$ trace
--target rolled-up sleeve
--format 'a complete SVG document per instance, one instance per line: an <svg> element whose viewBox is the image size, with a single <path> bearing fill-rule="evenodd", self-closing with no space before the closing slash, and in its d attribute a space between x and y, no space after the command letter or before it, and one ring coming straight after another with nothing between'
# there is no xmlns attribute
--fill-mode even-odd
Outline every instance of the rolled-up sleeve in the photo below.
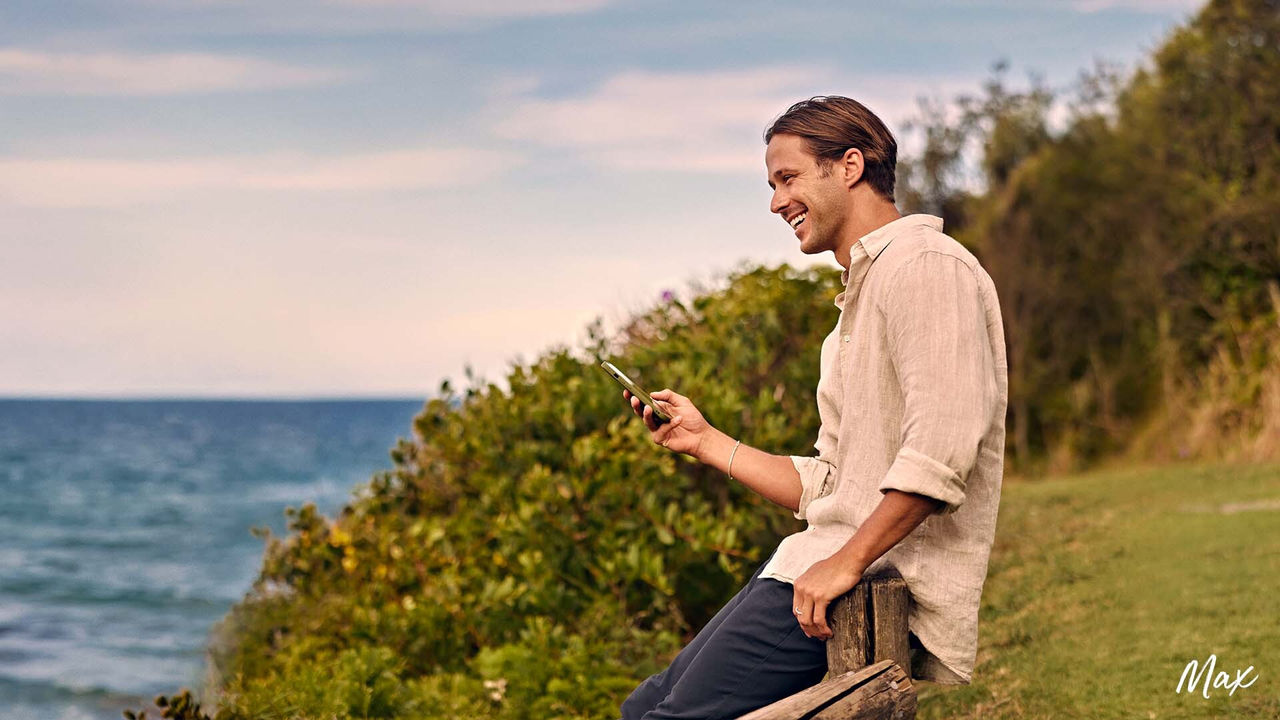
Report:
<svg viewBox="0 0 1280 720"><path fill-rule="evenodd" d="M928 496L946 503L938 513L954 513L964 501L967 480L975 465L982 440L991 425L999 399L994 362L979 285L973 271L961 258L927 251L900 268L891 281L883 305L889 352L903 396L902 445L878 488L882 493L892 489Z"/></svg>
<svg viewBox="0 0 1280 720"><path fill-rule="evenodd" d="M830 482L835 466L831 463L816 457L795 456L790 457L801 479L802 491L797 510L794 515L797 519L806 520L806 510L811 501L824 495L830 490Z"/></svg>

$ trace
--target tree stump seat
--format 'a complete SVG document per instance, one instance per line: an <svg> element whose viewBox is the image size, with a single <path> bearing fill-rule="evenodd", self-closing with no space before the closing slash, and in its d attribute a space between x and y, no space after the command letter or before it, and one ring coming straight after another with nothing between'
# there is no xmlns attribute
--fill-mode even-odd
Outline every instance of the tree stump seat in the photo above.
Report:
<svg viewBox="0 0 1280 720"><path fill-rule="evenodd" d="M828 615L833 636L827 643L829 672L826 679L814 686L744 716L738 720L911 720L916 714L916 693L910 679L910 650L907 620L910 606L910 597L905 581L895 572L886 572L864 578L851 590L833 603Z"/></svg>

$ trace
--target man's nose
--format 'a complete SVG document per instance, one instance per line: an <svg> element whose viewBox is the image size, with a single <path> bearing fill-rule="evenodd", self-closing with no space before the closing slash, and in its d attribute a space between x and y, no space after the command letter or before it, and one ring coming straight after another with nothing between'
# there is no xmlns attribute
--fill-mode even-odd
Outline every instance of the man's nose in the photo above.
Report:
<svg viewBox="0 0 1280 720"><path fill-rule="evenodd" d="M780 186L774 191L771 199L770 210L773 213L781 213L787 205L789 201L784 195Z"/></svg>

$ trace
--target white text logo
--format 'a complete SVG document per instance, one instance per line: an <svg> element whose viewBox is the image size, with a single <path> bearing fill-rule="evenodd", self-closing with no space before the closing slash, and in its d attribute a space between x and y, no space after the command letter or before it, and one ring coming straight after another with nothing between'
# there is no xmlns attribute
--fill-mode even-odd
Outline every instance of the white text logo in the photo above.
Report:
<svg viewBox="0 0 1280 720"><path fill-rule="evenodd" d="M1233 695L1236 689L1249 687L1258 679L1256 675L1249 679L1255 667L1251 666L1244 670L1235 670L1234 680L1224 671L1215 673L1216 665L1216 654L1211 654L1203 667L1195 660L1190 661L1186 666L1179 681L1176 692L1181 693L1185 684L1187 693L1195 694L1197 685L1202 685L1202 694L1205 699L1210 698L1210 689L1227 689L1229 695Z"/></svg>

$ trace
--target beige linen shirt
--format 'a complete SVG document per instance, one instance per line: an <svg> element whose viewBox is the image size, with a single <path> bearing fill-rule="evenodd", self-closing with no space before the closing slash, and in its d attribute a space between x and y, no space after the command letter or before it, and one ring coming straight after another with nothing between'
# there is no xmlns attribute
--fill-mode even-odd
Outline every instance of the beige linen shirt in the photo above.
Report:
<svg viewBox="0 0 1280 720"><path fill-rule="evenodd" d="M890 488L940 499L946 504L868 568L868 573L893 568L905 578L913 600L908 625L925 649L913 659L912 677L944 684L969 684L976 658L979 603L995 529L1003 469L1007 380L1003 325L993 281L970 252L942 231L942 219L918 214L901 217L862 237L852 248L850 266L841 276L846 288L834 299L841 312L836 326L823 342L817 397L820 422L815 457L791 456L803 485L796 518L807 520L808 528L784 539L760 575L791 583L816 562L829 557L846 544Z"/></svg>

